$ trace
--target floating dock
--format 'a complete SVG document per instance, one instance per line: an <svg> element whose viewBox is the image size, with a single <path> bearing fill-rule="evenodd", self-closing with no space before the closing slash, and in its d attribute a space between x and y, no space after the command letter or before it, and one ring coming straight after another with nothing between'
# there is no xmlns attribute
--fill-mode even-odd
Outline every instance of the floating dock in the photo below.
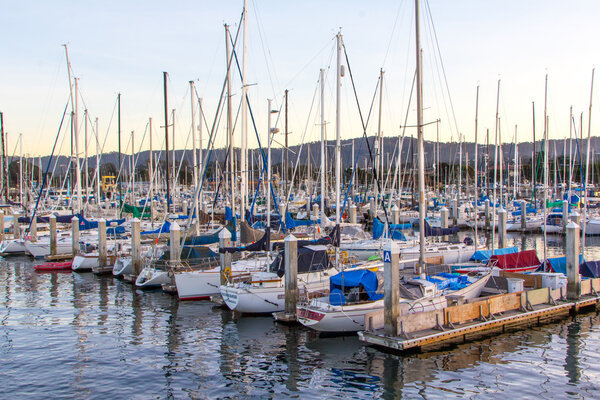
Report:
<svg viewBox="0 0 600 400"><path fill-rule="evenodd" d="M576 301L567 299L567 289L563 287L558 289L544 288L492 296L469 303L432 311L401 315L397 320L396 334L389 335L390 327L385 327L383 311L371 313L366 316L366 330L359 333L359 340L392 351L427 351L453 344L465 342L486 336L562 319L584 308L597 307L600 302L600 278L583 280L579 284L579 297Z"/></svg>

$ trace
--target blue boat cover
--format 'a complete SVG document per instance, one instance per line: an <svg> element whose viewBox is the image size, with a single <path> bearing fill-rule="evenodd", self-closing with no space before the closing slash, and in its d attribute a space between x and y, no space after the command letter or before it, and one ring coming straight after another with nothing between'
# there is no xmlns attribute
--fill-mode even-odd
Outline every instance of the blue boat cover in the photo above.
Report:
<svg viewBox="0 0 600 400"><path fill-rule="evenodd" d="M341 305L345 304L345 299L343 296L343 288L349 288L362 287L364 291L372 301L381 299L384 295L376 292L378 287L378 282L376 274L369 270L356 270L352 271L343 271L331 277L330 278L330 305ZM341 292L341 300L339 295Z"/></svg>
<svg viewBox="0 0 600 400"><path fill-rule="evenodd" d="M290 212L286 212L285 218L285 222L286 228L291 229L292 229L298 226L308 226L313 225L317 223L319 223L319 221L307 220L294 220Z"/></svg>
<svg viewBox="0 0 600 400"><path fill-rule="evenodd" d="M470 260L473 261L486 262L490 259L492 255L501 255L516 253L519 251L517 247L506 247L508 248L494 249L493 254L492 254L492 250L482 250L476 251L473 255Z"/></svg>
<svg viewBox="0 0 600 400"><path fill-rule="evenodd" d="M232 219L233 219L233 212L231 208L227 206L225 209L225 220L228 221Z"/></svg>
<svg viewBox="0 0 600 400"><path fill-rule="evenodd" d="M468 277L465 275L445 273L441 273L433 276L427 276L427 281L431 282L436 284L439 290L443 290L448 289L454 291L462 289L469 285Z"/></svg>
<svg viewBox="0 0 600 400"><path fill-rule="evenodd" d="M162 226L154 230L148 231L142 231L141 234L144 235L154 234L169 233L170 231L171 224L169 221L165 221L162 225Z"/></svg>
<svg viewBox="0 0 600 400"><path fill-rule="evenodd" d="M390 224L388 229L387 236L393 239L406 241L407 240L401 229L409 229L413 226L409 223L405 224ZM377 239L381 237L384 233L385 227L385 223L381 222L378 217L373 220L373 239Z"/></svg>
<svg viewBox="0 0 600 400"><path fill-rule="evenodd" d="M458 233L460 229L458 226L453 227L449 228L433 227L432 228L426 220L425 222L425 236L427 237L436 236L440 236L453 235Z"/></svg>
<svg viewBox="0 0 600 400"><path fill-rule="evenodd" d="M547 258L550 265L551 270L556 273L561 273L566 275L566 256L561 256L557 257ZM580 267L580 273L582 273L583 265L586 262L581 254L579 259Z"/></svg>

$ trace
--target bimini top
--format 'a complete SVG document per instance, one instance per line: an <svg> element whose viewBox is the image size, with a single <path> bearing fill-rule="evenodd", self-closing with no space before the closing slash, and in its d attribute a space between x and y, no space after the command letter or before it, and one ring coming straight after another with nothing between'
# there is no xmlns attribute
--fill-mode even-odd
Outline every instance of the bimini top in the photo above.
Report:
<svg viewBox="0 0 600 400"><path fill-rule="evenodd" d="M320 271L333 268L326 250L327 250L327 246L317 245L311 245L298 248L298 265L297 273L304 273ZM285 274L285 252L281 251L269 268L269 271L276 272L279 277L283 277Z"/></svg>

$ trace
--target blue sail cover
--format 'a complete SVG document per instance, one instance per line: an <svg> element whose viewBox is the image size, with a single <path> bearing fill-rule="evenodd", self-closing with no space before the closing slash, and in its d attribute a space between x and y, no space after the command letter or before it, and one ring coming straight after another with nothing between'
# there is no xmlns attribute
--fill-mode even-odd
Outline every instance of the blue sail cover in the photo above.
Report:
<svg viewBox="0 0 600 400"><path fill-rule="evenodd" d="M494 250L492 255L492 250L482 250L476 251L473 255L470 260L473 261L486 262L494 255L502 255L515 253L519 252L518 247L509 247L505 248L495 249Z"/></svg>
<svg viewBox="0 0 600 400"><path fill-rule="evenodd" d="M95 229L98 228L98 221L92 221L85 219L82 214L76 214L79 220L79 227L80 231L83 230ZM113 220L107 220L106 223L107 227L112 227L119 226L125 222L125 219L117 219Z"/></svg>
<svg viewBox="0 0 600 400"><path fill-rule="evenodd" d="M427 237L436 236L440 236L453 235L458 233L460 229L458 226L452 227L450 228L432 227L429 225L428 221L425 221L425 236Z"/></svg>
<svg viewBox="0 0 600 400"><path fill-rule="evenodd" d="M406 241L407 240L405 236L402 232L403 229L409 229L413 226L409 223L404 224L390 224L388 229L387 236L393 239ZM381 222L378 217L373 220L373 239L379 239L384 233L385 227L385 223Z"/></svg>
<svg viewBox="0 0 600 400"><path fill-rule="evenodd" d="M142 231L141 233L142 235L157 234L166 233L170 233L170 230L171 224L169 221L165 221L162 225L162 226L154 230L148 231Z"/></svg>
<svg viewBox="0 0 600 400"><path fill-rule="evenodd" d="M580 265L580 272L582 276L590 278L596 278L600 277L600 262L598 261L591 261L589 262L585 262L581 264Z"/></svg>
<svg viewBox="0 0 600 400"><path fill-rule="evenodd" d="M286 212L285 219L285 224L288 229L292 229L298 226L308 226L320 223L319 221L307 220L294 220L290 212Z"/></svg>
<svg viewBox="0 0 600 400"><path fill-rule="evenodd" d="M343 290L349 288L362 287L369 297L369 300L378 300L383 298L383 294L376 293L378 286L378 280L376 274L369 270L357 270L353 271L344 271L330 277L330 305L341 305L345 304L345 299L343 295Z"/></svg>
<svg viewBox="0 0 600 400"><path fill-rule="evenodd" d="M186 238L184 245L192 246L205 245L209 244L218 243L219 239L218 235L221 230L221 228L215 232L208 234L193 236ZM229 221L224 229L228 229L231 233L232 236L231 239L234 243L237 240L236 223L235 217Z"/></svg>

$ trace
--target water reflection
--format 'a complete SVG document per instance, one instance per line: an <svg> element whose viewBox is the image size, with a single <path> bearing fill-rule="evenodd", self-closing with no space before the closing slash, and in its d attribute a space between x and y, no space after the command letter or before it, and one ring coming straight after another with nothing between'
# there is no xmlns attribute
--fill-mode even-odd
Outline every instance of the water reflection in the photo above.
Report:
<svg viewBox="0 0 600 400"><path fill-rule="evenodd" d="M546 397L591 396L600 372L596 362L600 345L600 332L597 314L582 315L575 319L460 345L443 351L402 356L363 346L356 336L324 337L304 328L275 324L271 317L239 317L208 302L178 302L176 298L158 291L150 292L135 291L130 284L110 277L99 277L92 274L34 274L31 262L25 261L0 264L0 351L4 362L0 370L0 393L49 393L80 398L101 397L219 398L228 397L315 397L338 398L460 397L482 395L527 397L547 393ZM536 248L540 239L516 234L510 240L521 248Z"/></svg>

